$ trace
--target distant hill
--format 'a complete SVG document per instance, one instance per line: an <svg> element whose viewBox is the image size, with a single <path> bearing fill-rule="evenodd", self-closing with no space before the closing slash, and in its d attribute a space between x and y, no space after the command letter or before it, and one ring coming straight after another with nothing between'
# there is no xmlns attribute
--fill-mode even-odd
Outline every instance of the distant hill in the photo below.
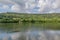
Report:
<svg viewBox="0 0 60 40"><path fill-rule="evenodd" d="M8 12L6 13L0 13L0 21L1 19L4 20L10 21L14 21L27 22L53 22L51 21L57 22L55 21L60 22L60 13L53 13L49 14L51 13L39 14L34 14L22 13L16 13L12 12Z"/></svg>

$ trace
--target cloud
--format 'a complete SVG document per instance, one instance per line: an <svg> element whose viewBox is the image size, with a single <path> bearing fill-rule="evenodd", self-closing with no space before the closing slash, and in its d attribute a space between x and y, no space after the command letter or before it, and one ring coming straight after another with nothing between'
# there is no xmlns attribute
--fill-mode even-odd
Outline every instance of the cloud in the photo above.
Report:
<svg viewBox="0 0 60 40"><path fill-rule="evenodd" d="M42 12L46 6L48 4L43 0L39 0L37 5L39 8L38 12L39 11Z"/></svg>
<svg viewBox="0 0 60 40"><path fill-rule="evenodd" d="M18 4L14 4L11 8L11 10L15 12L19 12L20 10L20 6Z"/></svg>
<svg viewBox="0 0 60 40"><path fill-rule="evenodd" d="M14 4L16 3L11 0L0 0L0 3L5 4Z"/></svg>
<svg viewBox="0 0 60 40"><path fill-rule="evenodd" d="M0 13L2 13L1 11Z"/></svg>
<svg viewBox="0 0 60 40"><path fill-rule="evenodd" d="M52 10L47 13L52 13L56 12Z"/></svg>
<svg viewBox="0 0 60 40"><path fill-rule="evenodd" d="M7 5L3 5L2 8L5 9L9 9L9 6Z"/></svg>
<svg viewBox="0 0 60 40"><path fill-rule="evenodd" d="M59 0L55 0L54 4L53 2L52 4L52 8L56 9L59 8L60 8L60 4Z"/></svg>
<svg viewBox="0 0 60 40"><path fill-rule="evenodd" d="M21 12L34 13L45 13L49 12L47 13L52 12L60 12L59 8L60 10L60 0L0 0L0 2L2 5L3 3L2 8L6 10L7 9L9 9L9 11L17 12ZM0 5L0 7L1 7L1 6Z"/></svg>
<svg viewBox="0 0 60 40"><path fill-rule="evenodd" d="M8 5L2 4L0 6L0 12L6 12L10 10L8 9L10 9Z"/></svg>

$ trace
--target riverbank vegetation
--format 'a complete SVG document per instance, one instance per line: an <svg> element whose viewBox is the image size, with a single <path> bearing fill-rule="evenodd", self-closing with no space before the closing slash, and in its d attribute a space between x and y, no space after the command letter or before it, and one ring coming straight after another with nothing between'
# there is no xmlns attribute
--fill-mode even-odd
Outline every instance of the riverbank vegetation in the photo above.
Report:
<svg viewBox="0 0 60 40"><path fill-rule="evenodd" d="M0 13L0 23L12 23L25 22L33 22L31 23L38 22L44 23L47 22L60 22L60 14L58 13L54 13L50 14L46 13L48 14L34 14L22 13L14 13L9 12L5 13Z"/></svg>

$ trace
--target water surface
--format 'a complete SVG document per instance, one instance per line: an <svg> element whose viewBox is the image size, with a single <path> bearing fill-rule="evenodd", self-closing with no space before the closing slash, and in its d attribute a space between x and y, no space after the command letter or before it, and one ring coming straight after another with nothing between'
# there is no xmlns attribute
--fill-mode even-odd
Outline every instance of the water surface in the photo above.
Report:
<svg viewBox="0 0 60 40"><path fill-rule="evenodd" d="M60 40L60 23L0 23L0 40Z"/></svg>

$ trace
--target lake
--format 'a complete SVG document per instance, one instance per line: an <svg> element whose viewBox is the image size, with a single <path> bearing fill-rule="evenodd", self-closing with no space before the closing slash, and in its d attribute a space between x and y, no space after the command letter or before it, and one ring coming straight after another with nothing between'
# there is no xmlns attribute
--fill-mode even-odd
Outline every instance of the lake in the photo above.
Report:
<svg viewBox="0 0 60 40"><path fill-rule="evenodd" d="M0 23L0 40L60 40L60 23Z"/></svg>

